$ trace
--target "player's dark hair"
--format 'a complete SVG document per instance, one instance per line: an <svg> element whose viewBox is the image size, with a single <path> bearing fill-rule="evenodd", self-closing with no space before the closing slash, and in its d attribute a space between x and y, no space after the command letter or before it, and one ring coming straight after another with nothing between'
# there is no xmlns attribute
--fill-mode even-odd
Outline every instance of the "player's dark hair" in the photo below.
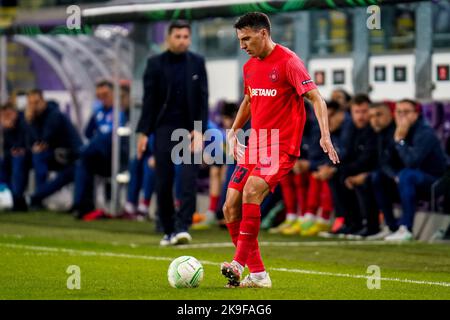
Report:
<svg viewBox="0 0 450 320"><path fill-rule="evenodd" d="M43 98L43 91L41 89L35 88L33 89L32 89L27 92L27 96L33 95L37 95L42 98Z"/></svg>
<svg viewBox="0 0 450 320"><path fill-rule="evenodd" d="M187 28L191 33L191 26L189 22L184 20L175 20L171 22L168 27L168 33L169 35L172 33L173 29L180 29Z"/></svg>
<svg viewBox="0 0 450 320"><path fill-rule="evenodd" d="M96 83L96 88L107 86L109 89L113 90L114 86L112 82L108 80L101 80Z"/></svg>
<svg viewBox="0 0 450 320"><path fill-rule="evenodd" d="M371 104L371 101L368 95L363 93L361 94L357 94L351 99L350 104L353 105L360 105L364 103Z"/></svg>
<svg viewBox="0 0 450 320"><path fill-rule="evenodd" d="M242 29L248 27L257 30L266 29L270 35L271 31L271 24L269 18L266 14L259 12L250 12L238 18L238 19L234 25L235 30L236 29Z"/></svg>

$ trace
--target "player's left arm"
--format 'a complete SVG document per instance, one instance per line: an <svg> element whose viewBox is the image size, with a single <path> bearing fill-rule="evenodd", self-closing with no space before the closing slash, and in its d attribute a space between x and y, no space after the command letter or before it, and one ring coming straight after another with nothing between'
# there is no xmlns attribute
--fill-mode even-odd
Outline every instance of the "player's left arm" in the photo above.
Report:
<svg viewBox="0 0 450 320"><path fill-rule="evenodd" d="M340 162L338 155L332 143L328 123L328 115L326 103L318 90L319 89L312 89L303 95L312 102L314 109L315 114L319 124L321 135L320 144L324 152L327 153L331 161L335 164Z"/></svg>

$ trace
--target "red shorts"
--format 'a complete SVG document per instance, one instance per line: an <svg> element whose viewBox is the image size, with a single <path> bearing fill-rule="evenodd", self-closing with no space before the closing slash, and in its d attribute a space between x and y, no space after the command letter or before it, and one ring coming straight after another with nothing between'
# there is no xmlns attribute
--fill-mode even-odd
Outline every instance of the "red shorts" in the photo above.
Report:
<svg viewBox="0 0 450 320"><path fill-rule="evenodd" d="M232 188L237 190L242 193L244 187L250 175L251 176L256 176L262 178L269 186L272 193L282 178L291 171L298 157L284 152L280 152L279 156L274 159L270 159L267 157L253 162L248 161L248 155L246 154L245 160L237 164L237 166L232 176L228 185L228 188Z"/></svg>

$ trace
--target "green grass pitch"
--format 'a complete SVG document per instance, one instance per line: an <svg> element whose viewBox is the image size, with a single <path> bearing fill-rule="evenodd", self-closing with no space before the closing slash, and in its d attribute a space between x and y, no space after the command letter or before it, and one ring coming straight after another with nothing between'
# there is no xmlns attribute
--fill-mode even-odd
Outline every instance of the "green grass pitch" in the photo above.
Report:
<svg viewBox="0 0 450 320"><path fill-rule="evenodd" d="M287 237L261 232L260 237L262 255L273 282L273 289L261 289L223 288L226 282L219 270L220 262L231 259L234 251L225 230L217 229L192 232L193 240L192 246L162 248L158 246L161 235L155 232L153 223L110 220L88 222L75 221L70 215L45 212L34 213L0 213L0 299L178 299L182 300L205 299L227 300L236 299L444 299L450 299L450 246L446 244L430 244L414 242L405 244L393 244L353 242L338 243L334 240L314 238ZM175 289L170 287L167 280L167 269L172 259L183 255L192 255L202 262L205 270L204 278L199 287L192 289ZM67 289L67 280L72 275L66 272L71 264L80 267L80 290ZM380 289L369 289L366 283L377 283L367 278L371 274L366 271L370 265L380 266Z"/></svg>

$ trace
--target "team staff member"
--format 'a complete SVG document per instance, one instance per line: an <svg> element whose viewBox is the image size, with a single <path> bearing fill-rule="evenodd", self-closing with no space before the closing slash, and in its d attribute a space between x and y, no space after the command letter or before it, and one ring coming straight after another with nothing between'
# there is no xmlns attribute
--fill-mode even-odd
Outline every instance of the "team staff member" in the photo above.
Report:
<svg viewBox="0 0 450 320"><path fill-rule="evenodd" d="M155 134L156 185L158 211L164 234L160 245L180 244L190 242L192 238L188 232L196 206L196 183L199 164L182 163L180 168L181 194L179 210L175 211L173 198L174 164L171 158L171 151L178 141L171 141L172 132L177 129L186 129L192 138L191 153L200 152L202 148L202 136L207 127L208 117L208 94L207 77L204 58L199 55L189 51L191 40L191 29L188 23L181 21L174 21L169 25L167 39L168 50L149 59L147 65L143 80L144 86L143 109L137 128L138 136L138 158L142 157L147 145L148 137L151 133ZM194 130L194 121L202 121L201 131Z"/></svg>

